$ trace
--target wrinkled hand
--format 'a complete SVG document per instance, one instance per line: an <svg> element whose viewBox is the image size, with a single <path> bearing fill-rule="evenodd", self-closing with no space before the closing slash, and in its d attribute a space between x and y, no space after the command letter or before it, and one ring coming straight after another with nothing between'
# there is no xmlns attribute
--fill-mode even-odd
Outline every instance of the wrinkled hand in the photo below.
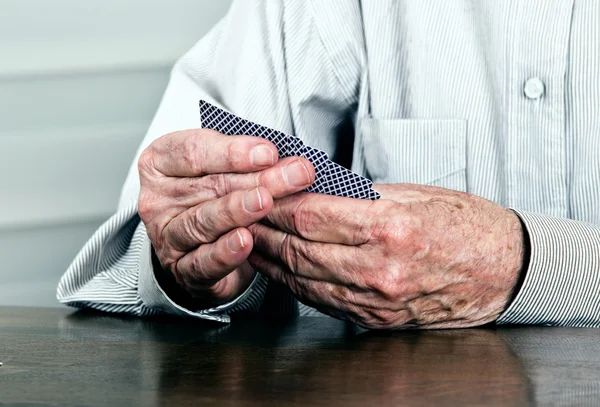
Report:
<svg viewBox="0 0 600 407"><path fill-rule="evenodd" d="M242 136L226 136L211 130L200 129L176 132L159 138L143 151L138 163L141 185L138 210L159 261L163 268L173 274L178 284L198 302L197 306L212 305L226 302L240 294L250 283L255 271L245 261L253 246L253 238L246 227L260 220L271 210L274 198L281 198L304 189L314 181L314 168L308 160L296 156L278 160L277 149L272 143L258 137Z"/></svg>
<svg viewBox="0 0 600 407"><path fill-rule="evenodd" d="M288 286L301 301L335 317L346 319L367 328L394 328L406 326L433 328L469 327L494 321L506 307L516 287L524 260L524 239L520 220L513 212L477 196L440 188L406 184L373 186L383 195L380 201L366 201L315 194L301 193L276 201L264 224L253 225L250 229L254 236L255 247L248 261L255 269Z"/></svg>

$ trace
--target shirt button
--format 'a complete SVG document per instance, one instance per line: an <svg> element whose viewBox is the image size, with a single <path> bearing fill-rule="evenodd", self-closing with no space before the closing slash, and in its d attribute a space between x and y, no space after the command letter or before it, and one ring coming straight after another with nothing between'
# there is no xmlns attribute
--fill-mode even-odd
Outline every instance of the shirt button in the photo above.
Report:
<svg viewBox="0 0 600 407"><path fill-rule="evenodd" d="M543 95L544 91L544 84L538 77L534 77L527 80L524 86L524 92L527 98L532 99L538 99Z"/></svg>

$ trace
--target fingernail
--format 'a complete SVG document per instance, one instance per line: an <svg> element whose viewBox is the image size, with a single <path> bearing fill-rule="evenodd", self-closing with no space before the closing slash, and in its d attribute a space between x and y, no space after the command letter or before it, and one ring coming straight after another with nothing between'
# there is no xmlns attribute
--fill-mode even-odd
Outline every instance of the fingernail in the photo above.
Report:
<svg viewBox="0 0 600 407"><path fill-rule="evenodd" d="M231 235L228 239L228 245L231 251L235 253L239 252L243 250L245 246L243 240L243 239L239 231L236 231L235 233Z"/></svg>
<svg viewBox="0 0 600 407"><path fill-rule="evenodd" d="M251 149L250 154L250 160L253 165L258 166L269 166L273 165L275 160L275 156L273 150L268 146L264 144L260 144Z"/></svg>
<svg viewBox="0 0 600 407"><path fill-rule="evenodd" d="M289 185L294 186L299 186L306 185L310 183L310 178L308 170L304 164L300 160L296 160L288 165L283 169L285 177Z"/></svg>
<svg viewBox="0 0 600 407"><path fill-rule="evenodd" d="M244 202L243 202L245 209L251 212L259 212L264 208L262 198L260 194L259 187L254 189L246 192L244 198Z"/></svg>

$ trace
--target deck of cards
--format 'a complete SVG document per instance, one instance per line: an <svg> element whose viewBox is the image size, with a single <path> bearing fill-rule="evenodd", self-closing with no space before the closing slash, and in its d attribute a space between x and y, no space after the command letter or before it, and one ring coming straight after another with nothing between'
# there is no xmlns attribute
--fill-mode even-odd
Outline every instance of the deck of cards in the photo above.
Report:
<svg viewBox="0 0 600 407"><path fill-rule="evenodd" d="M203 128L211 129L227 135L246 135L260 137L268 140L276 146L280 157L299 156L306 158L313 164L316 174L315 182L304 191L354 198L375 200L380 198L380 194L372 189L372 181L357 174L330 160L327 153L304 144L300 139L249 121L225 111L201 99L200 104L200 116Z"/></svg>

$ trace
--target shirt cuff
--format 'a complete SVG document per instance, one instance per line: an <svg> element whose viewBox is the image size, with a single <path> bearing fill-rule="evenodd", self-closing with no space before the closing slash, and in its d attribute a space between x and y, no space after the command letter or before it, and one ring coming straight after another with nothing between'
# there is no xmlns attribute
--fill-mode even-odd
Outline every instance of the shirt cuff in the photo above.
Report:
<svg viewBox="0 0 600 407"><path fill-rule="evenodd" d="M263 299L267 284L267 278L257 272L250 285L241 295L229 302L212 308L199 310L190 310L174 302L164 291L157 282L152 263L152 249L150 240L147 236L142 224L144 235L139 263L139 280L138 285L139 295L145 306L165 313L187 317L192 317L224 323L230 323L230 318L228 314L241 311L258 310Z"/></svg>
<svg viewBox="0 0 600 407"><path fill-rule="evenodd" d="M529 266L518 294L510 305L497 320L497 324L541 324L553 326L596 327L600 326L600 226L572 220L557 218L546 215L514 210L521 219L529 235L531 248Z"/></svg>

